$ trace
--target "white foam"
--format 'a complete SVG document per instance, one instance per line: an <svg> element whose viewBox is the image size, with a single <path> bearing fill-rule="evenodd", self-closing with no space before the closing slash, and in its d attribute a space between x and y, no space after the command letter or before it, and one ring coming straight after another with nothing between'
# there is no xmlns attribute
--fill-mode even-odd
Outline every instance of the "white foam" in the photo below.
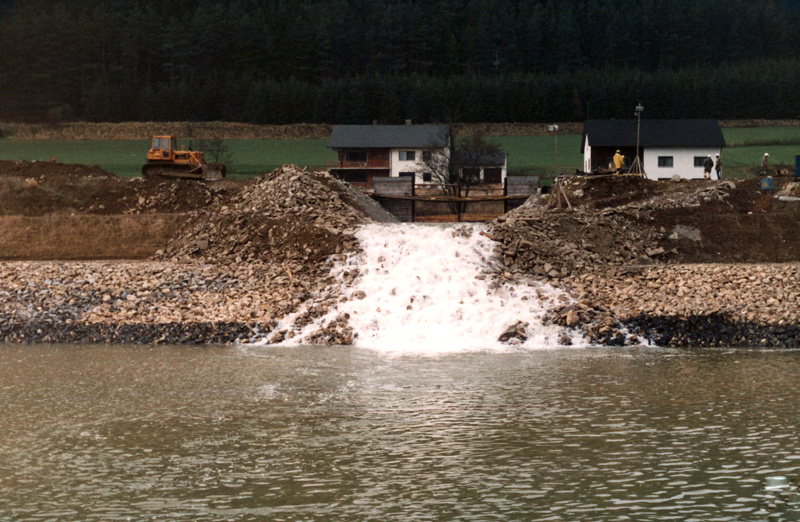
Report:
<svg viewBox="0 0 800 522"><path fill-rule="evenodd" d="M356 334L355 346L386 352L434 354L483 350L508 350L510 346L497 340L507 327L521 321L527 322L527 340L518 345L524 348L556 348L563 330L554 325L544 326L541 321L547 310L567 300L563 293L547 284L535 283L512 285L498 285L487 275L493 262L493 241L479 233L486 228L482 225L397 225L371 224L363 227L356 233L364 254L354 255L332 270L341 281L343 272L357 269L360 275L354 286L345 290L348 299L283 343L303 345L310 334L341 314L349 314L349 323ZM575 345L586 345L585 340L575 332L567 332ZM287 318L279 328L289 328L296 315Z"/></svg>

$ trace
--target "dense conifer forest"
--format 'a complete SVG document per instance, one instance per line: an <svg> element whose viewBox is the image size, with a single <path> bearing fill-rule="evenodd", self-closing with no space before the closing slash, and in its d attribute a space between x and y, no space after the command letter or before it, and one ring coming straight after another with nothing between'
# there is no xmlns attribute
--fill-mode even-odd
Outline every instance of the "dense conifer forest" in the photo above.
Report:
<svg viewBox="0 0 800 522"><path fill-rule="evenodd" d="M0 119L26 121L226 120L259 123L319 122L323 123L414 122L536 122L633 117L633 107L641 101L649 118L800 118L800 3L796 0L371 0L60 0L0 0Z"/></svg>

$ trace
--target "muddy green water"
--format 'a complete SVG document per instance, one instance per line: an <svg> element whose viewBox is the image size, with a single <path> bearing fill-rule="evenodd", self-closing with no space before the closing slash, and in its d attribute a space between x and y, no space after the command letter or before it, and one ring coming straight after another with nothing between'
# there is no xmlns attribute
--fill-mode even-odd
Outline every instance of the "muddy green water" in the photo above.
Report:
<svg viewBox="0 0 800 522"><path fill-rule="evenodd" d="M487 520L794 520L792 508L779 503L764 512L766 479L779 474L796 482L800 471L800 352L679 352L650 349L614 350L604 349L455 354L437 357L392 357L353 348L273 348L97 346L0 346L0 521L169 520L406 521Z"/></svg>

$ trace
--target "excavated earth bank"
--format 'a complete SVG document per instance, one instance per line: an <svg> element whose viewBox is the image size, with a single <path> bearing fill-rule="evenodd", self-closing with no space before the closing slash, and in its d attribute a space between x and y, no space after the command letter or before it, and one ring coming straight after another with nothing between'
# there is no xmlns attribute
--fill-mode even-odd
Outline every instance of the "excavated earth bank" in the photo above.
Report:
<svg viewBox="0 0 800 522"><path fill-rule="evenodd" d="M696 181L651 182L638 177L577 177L566 180L562 186L567 198L557 205L558 198L552 194L529 200L524 206L499 219L493 231L510 278L533 273L568 290L579 302L554 312L553 322L584 329L591 339L602 344L630 344L646 340L662 346L800 346L800 202L790 200L800 194L800 187L789 178L776 179L776 186L787 187L776 194L761 194L758 179L716 182Z"/></svg>
<svg viewBox="0 0 800 522"><path fill-rule="evenodd" d="M359 225L373 221L389 222L393 219L370 199L324 173L304 171L289 165L250 180L212 182L120 179L95 167L49 163L0 162L0 291L0 342L41 342L226 343L267 338L280 341L285 332L275 331L277 321L314 296L314 303L298 321L309 322L341 298L341 285L353 284L359 274L347 273L344 281L334 281L328 274L333 263L359 248L353 234ZM631 344L645 339L662 346L800 346L800 203L791 200L800 190L787 179L776 179L776 186L789 185L779 194L761 195L756 179L734 182L653 182L631 177L574 177L562 184L571 208L551 194L532 198L525 205L490 224L501 266L497 280L545 280L570 292L577 302L551 313L551 321L582 330L598 344ZM314 342L347 345L354 339L344 316L321 329Z"/></svg>

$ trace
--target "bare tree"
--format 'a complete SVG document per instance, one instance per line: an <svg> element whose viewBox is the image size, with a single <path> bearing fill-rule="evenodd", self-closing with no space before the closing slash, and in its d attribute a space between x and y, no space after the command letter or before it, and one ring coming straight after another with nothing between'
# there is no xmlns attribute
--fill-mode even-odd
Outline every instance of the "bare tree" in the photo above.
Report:
<svg viewBox="0 0 800 522"><path fill-rule="evenodd" d="M203 152L205 158L208 163L216 165L225 165L227 170L231 170L233 163L233 154L229 149L224 140L220 138L215 138L211 139L202 139L198 141L198 149Z"/></svg>
<svg viewBox="0 0 800 522"><path fill-rule="evenodd" d="M446 155L433 153L423 162L432 175L432 180L444 194L452 196L461 196L468 197L471 188L481 182L480 173L482 167L488 164L499 155L504 153L498 143L487 141L483 134L477 134L458 140L456 144L450 143L450 153ZM457 203L453 203L450 209L454 212L458 211ZM464 212L466 204L462 202L460 211Z"/></svg>

